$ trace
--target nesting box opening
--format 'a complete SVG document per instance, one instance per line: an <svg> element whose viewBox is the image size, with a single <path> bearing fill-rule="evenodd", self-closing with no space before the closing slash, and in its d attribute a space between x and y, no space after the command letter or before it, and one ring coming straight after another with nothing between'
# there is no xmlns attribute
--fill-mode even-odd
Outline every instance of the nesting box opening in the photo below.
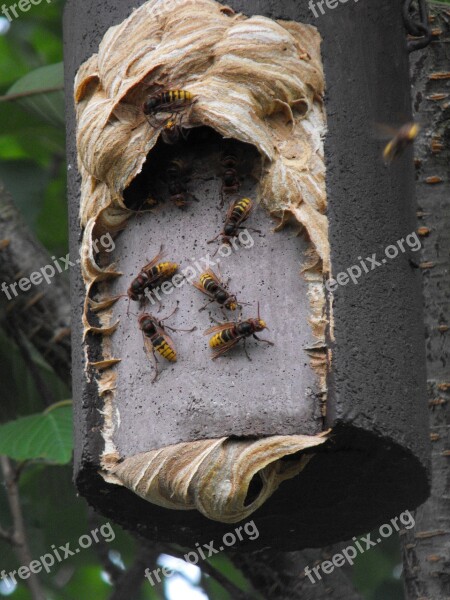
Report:
<svg viewBox="0 0 450 600"><path fill-rule="evenodd" d="M246 178L251 178L256 182L260 178L263 159L254 146L237 140L226 139L209 126L200 126L192 128L181 128L174 139L167 139L163 131L156 144L148 154L141 170L122 193L125 207L134 212L150 210L165 202L175 202L181 209L197 199L189 193L190 183L195 181L202 169L202 163L210 163L214 160L217 175L222 181L218 202L229 204L230 200L237 198Z"/></svg>
<svg viewBox="0 0 450 600"><path fill-rule="evenodd" d="M244 507L251 505L257 498L263 489L263 482L259 473L256 473L251 480L248 489L246 497L244 501Z"/></svg>

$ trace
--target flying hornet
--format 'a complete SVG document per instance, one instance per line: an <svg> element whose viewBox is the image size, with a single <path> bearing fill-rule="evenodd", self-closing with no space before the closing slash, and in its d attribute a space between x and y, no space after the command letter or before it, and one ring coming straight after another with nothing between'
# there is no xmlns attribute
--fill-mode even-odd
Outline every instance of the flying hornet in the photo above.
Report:
<svg viewBox="0 0 450 600"><path fill-rule="evenodd" d="M259 338L256 334L268 328L264 320L260 319L259 307L258 303L258 313L256 319L251 319L235 322L227 322L210 328L204 332L204 335L214 334L209 341L209 346L214 350L212 360L216 359L230 350L243 339L245 353L248 359L251 360L246 347L246 339L252 335L258 341L266 343L273 346L273 342Z"/></svg>
<svg viewBox="0 0 450 600"><path fill-rule="evenodd" d="M390 134L392 137L383 150L382 156L386 165L389 165L405 151L416 139L420 131L420 127L417 123L411 122L404 125L399 130L393 130L389 128Z"/></svg>
<svg viewBox="0 0 450 600"><path fill-rule="evenodd" d="M208 305L215 302L221 307L229 310L234 311L240 306L237 302L236 295L230 293L225 283L210 269L200 275L199 281L194 281L193 285L204 294L210 298L209 302L199 310L205 310Z"/></svg>
<svg viewBox="0 0 450 600"><path fill-rule="evenodd" d="M177 362L177 354L174 343L165 330L191 332L197 328L195 327L188 330L175 328L163 324L163 322L168 319L178 310L178 305L169 316L159 320L149 313L143 313L138 318L138 322L143 335L145 349L149 355L152 355L154 363L155 372L152 383L156 381L159 375L158 364L156 353L171 363Z"/></svg>
<svg viewBox="0 0 450 600"><path fill-rule="evenodd" d="M247 220L254 209L254 203L248 198L242 198L244 199L234 201L230 206L227 212L225 219L223 231L221 232L207 243L213 243L218 237L222 236L222 242L226 244L230 244L230 239L237 236L239 229L245 229L240 225ZM253 229L252 230L258 233L262 233L259 230Z"/></svg>

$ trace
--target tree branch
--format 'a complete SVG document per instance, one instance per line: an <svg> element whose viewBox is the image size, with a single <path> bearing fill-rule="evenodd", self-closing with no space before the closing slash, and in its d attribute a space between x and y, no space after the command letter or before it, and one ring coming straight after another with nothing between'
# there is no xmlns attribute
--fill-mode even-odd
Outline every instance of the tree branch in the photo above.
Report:
<svg viewBox="0 0 450 600"><path fill-rule="evenodd" d="M211 577L225 589L230 595L234 600L250 600L253 596L246 593L238 588L226 577L218 570L207 562L203 562L200 568L203 572Z"/></svg>
<svg viewBox="0 0 450 600"><path fill-rule="evenodd" d="M64 382L70 386L71 378L70 306L68 281L61 274L56 274L49 285L44 281L38 286L31 286L30 291L22 292L17 284L20 279L53 264L52 260L43 246L38 242L30 231L2 185L0 183L0 322L7 332L17 343L21 334L36 348Z"/></svg>
<svg viewBox="0 0 450 600"><path fill-rule="evenodd" d="M11 101L15 101L15 100L24 98L36 95L56 92L64 90L64 86L53 86L55 87L42 88L21 92L13 94L8 94L0 96L0 102Z"/></svg>
<svg viewBox="0 0 450 600"><path fill-rule="evenodd" d="M149 559L152 565L156 565L156 560L161 552L156 547L149 547L144 541L139 548L134 563L128 570L123 573L121 577L116 583L114 592L110 596L109 600L128 600L137 598L140 590L144 582L144 571L149 565Z"/></svg>
<svg viewBox="0 0 450 600"><path fill-rule="evenodd" d="M1 539L9 543L12 543L13 541L13 537L11 532L5 529L1 526L0 527L0 539Z"/></svg>
<svg viewBox="0 0 450 600"><path fill-rule="evenodd" d="M0 456L0 463L2 470L9 504L13 522L13 532L10 538L21 565L27 566L31 563L32 558L27 538L25 525L21 507L16 473L10 459L5 456ZM26 579L26 582L31 594L33 600L46 600L45 595L40 583L39 579L36 574L30 571L30 577Z"/></svg>

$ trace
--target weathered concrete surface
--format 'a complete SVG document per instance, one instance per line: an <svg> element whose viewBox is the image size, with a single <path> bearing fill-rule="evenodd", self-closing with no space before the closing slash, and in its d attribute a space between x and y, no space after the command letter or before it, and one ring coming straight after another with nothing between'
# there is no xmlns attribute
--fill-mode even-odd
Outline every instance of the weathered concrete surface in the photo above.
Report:
<svg viewBox="0 0 450 600"><path fill-rule="evenodd" d="M213 319L224 322L224 314L211 304L209 310L198 312L208 299L187 281L169 295L162 294L162 306L148 302L144 309L161 318L170 315L179 301L179 310L166 322L168 326L187 329L196 326L197 330L191 333L168 332L178 352L178 361L174 365L160 359L160 375L153 385L153 362L143 349L143 342L136 315L126 316L127 298L115 305L114 315L121 319L120 327L112 338L112 355L123 359L117 368L118 375L115 402L120 415L120 424L114 436L120 455L127 456L178 442L232 435L311 434L320 433L322 425L317 379L309 364L310 360L304 348L315 343L308 320L310 311L306 280L299 273L308 243L293 227L274 233L275 222L259 205L244 225L246 229L239 249L230 248L230 257L220 243L208 244L222 229L224 216L230 202L227 197L223 210L218 209L221 181L217 176L222 152L217 139L209 146L194 144L192 135L181 148L173 148L158 170L162 177L153 181L154 196L166 199L151 212L137 216L117 239L113 259L123 274L111 287L111 295L123 293L144 264L157 253L162 243L168 253L163 259L180 263L180 271L192 266L198 277L205 268L204 259L218 264L223 276L238 299L252 304L242 308L243 318L256 318L258 301L262 318L268 323L269 331L261 332L260 337L274 341L275 347L249 340L247 347L251 362L247 358L242 344L213 362L204 331L215 324ZM198 201L190 200L187 207L181 210L168 200L168 190L164 180L164 167L172 157L178 155L191 159L191 180L187 187L192 188ZM256 180L247 175L239 195L256 198ZM129 310L137 314L139 305L132 302ZM229 321L238 316L227 310ZM247 169L253 168L250 159ZM261 235L251 229L261 230Z"/></svg>
<svg viewBox="0 0 450 600"><path fill-rule="evenodd" d="M416 255L409 251L360 279L359 285L349 284L336 290L334 308L335 338L330 382L332 389L328 404L328 423L337 433L333 444L311 461L302 476L285 484L254 517L262 536L251 545L277 545L287 550L325 544L366 531L425 499L427 493L428 437L425 398L425 375L419 274L408 261ZM309 22L318 27L324 39L323 50L327 84L327 109L329 132L326 140L327 182L333 274L338 273L357 263L358 256L383 255L384 249L415 229L411 152L387 170L380 160L381 145L371 134L374 123L405 121L410 113L408 66L400 2L372 0L343 4L315 20L306 2L264 0L243 2L236 0L228 4L245 12ZM105 485L95 473L103 441L93 430L101 424L96 397L83 380L81 350L74 358L74 390L76 400L76 481L82 493L108 516L149 537L188 543L224 533L228 529L193 513L170 512L150 506L126 490ZM86 0L68 3L66 14L66 71L68 92L69 183L72 229L71 250L76 255L79 238L77 222L79 182L75 173L74 122L70 97L75 70L96 48L106 29L126 17L132 8L127 2L96 6ZM84 290L76 273L72 279L74 304L74 349L81 347L81 327L77 332ZM279 356L270 347L251 348L254 360ZM182 352L190 334L179 334L175 336ZM120 441L127 452L135 447L124 438ZM211 422L210 431L217 434L216 423ZM206 435L207 423L202 423L202 435Z"/></svg>

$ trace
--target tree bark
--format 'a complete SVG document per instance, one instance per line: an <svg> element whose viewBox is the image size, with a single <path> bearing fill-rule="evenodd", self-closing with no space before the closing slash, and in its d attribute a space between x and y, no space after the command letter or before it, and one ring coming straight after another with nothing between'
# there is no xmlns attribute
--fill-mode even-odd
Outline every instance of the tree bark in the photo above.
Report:
<svg viewBox="0 0 450 600"><path fill-rule="evenodd" d="M416 527L407 532L403 539L405 586L407 600L450 600L450 389L448 365L450 298L450 277L448 269L448 250L450 246L450 213L448 201L450 196L449 167L450 148L449 59L450 25L450 7L431 5L432 27L436 35L427 50L414 54L411 67L416 116L424 129L416 148L417 164L417 193L420 223L423 239L422 262L424 285L429 407L432 449L432 491L430 499L415 512Z"/></svg>
<svg viewBox="0 0 450 600"><path fill-rule="evenodd" d="M109 596L109 600L127 600L138 597L141 588L145 582L144 575L144 570L152 564L151 568L156 567L156 562L159 555L159 551L143 544L137 549L134 562L114 583L114 592Z"/></svg>
<svg viewBox="0 0 450 600"><path fill-rule="evenodd" d="M232 559L257 590L265 599L288 600L333 600L362 600L362 596L354 588L349 575L348 568L337 568L323 579L314 583L304 574L304 569L307 565L311 569L319 562L330 559L334 554L339 552L346 544L340 544L321 549L310 549L299 552L281 552L269 550L246 554L234 554Z"/></svg>
<svg viewBox="0 0 450 600"><path fill-rule="evenodd" d="M5 189L0 182L0 286L0 322L7 334L17 342L22 337L32 344L54 370L57 375L70 386L71 362L70 318L69 281L56 270L53 260L29 230ZM28 278L31 273L38 272L46 266L55 268L55 275L48 286L45 281L36 286L31 285L30 291L21 291L17 285L21 278Z"/></svg>
<svg viewBox="0 0 450 600"><path fill-rule="evenodd" d="M32 558L20 498L17 478L17 474L10 459L6 456L0 456L0 464L8 499L13 525L13 532L10 541L18 559L21 565L25 566L31 564ZM26 582L26 584L31 594L32 600L45 600L45 594L39 578L34 572L30 572L30 575Z"/></svg>

